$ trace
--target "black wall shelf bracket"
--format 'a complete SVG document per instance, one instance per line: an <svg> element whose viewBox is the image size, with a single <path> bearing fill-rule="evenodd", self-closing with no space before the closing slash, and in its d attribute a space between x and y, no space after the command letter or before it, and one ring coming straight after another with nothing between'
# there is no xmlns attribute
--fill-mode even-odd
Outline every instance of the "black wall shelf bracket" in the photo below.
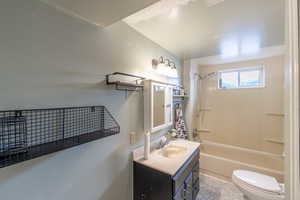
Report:
<svg viewBox="0 0 300 200"><path fill-rule="evenodd" d="M18 110L0 111L0 168L15 164L24 161L72 147L92 141L120 133L120 127L114 118L104 106L89 106L87 107L78 107L58 108L42 109Z"/></svg>

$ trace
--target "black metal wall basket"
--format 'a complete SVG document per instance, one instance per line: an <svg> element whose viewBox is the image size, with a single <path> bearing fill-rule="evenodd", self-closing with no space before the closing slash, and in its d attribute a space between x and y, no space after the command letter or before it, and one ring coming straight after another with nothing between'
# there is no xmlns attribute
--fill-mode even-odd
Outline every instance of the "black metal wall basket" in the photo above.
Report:
<svg viewBox="0 0 300 200"><path fill-rule="evenodd" d="M21 162L27 160L82 144L105 137L117 134L120 132L120 127L114 118L104 106L91 106L87 107L76 107L62 108L40 109L24 110L0 111L0 168Z"/></svg>

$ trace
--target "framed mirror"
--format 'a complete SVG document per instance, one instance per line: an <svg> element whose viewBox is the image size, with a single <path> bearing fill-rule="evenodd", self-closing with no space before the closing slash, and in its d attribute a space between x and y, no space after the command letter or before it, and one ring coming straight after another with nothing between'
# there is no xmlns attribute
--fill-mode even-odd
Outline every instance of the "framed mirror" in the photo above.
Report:
<svg viewBox="0 0 300 200"><path fill-rule="evenodd" d="M147 80L149 81L145 81L144 94L144 110L145 114L144 121L145 131L155 132L162 129L166 128L173 124L173 107L172 103L173 99L173 89L171 85L165 84L158 82Z"/></svg>
<svg viewBox="0 0 300 200"><path fill-rule="evenodd" d="M151 86L153 87L153 127L157 127L162 125L165 124L165 118L166 106L165 108L166 100L165 96L166 94L166 87L164 86L155 85Z"/></svg>

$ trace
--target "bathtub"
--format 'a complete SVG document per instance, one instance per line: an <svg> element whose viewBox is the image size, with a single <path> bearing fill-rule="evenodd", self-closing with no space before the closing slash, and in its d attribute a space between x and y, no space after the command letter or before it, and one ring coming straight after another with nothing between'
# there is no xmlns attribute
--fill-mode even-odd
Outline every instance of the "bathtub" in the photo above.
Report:
<svg viewBox="0 0 300 200"><path fill-rule="evenodd" d="M203 173L227 180L231 179L232 172L236 169L241 169L250 170L269 175L275 177L279 182L283 182L284 176L283 172L284 158L282 155L280 155L264 152L234 146L217 143L208 141L201 141L200 162L200 171Z"/></svg>

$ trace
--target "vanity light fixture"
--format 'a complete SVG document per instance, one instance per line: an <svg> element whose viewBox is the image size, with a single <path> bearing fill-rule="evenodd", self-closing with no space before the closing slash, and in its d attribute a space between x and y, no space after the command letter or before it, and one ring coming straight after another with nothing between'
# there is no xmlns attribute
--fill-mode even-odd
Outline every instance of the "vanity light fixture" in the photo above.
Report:
<svg viewBox="0 0 300 200"><path fill-rule="evenodd" d="M178 74L175 63L169 60L170 59L163 58L162 56L157 60L154 59L152 63L156 66L156 72L162 75L174 78L178 78Z"/></svg>

